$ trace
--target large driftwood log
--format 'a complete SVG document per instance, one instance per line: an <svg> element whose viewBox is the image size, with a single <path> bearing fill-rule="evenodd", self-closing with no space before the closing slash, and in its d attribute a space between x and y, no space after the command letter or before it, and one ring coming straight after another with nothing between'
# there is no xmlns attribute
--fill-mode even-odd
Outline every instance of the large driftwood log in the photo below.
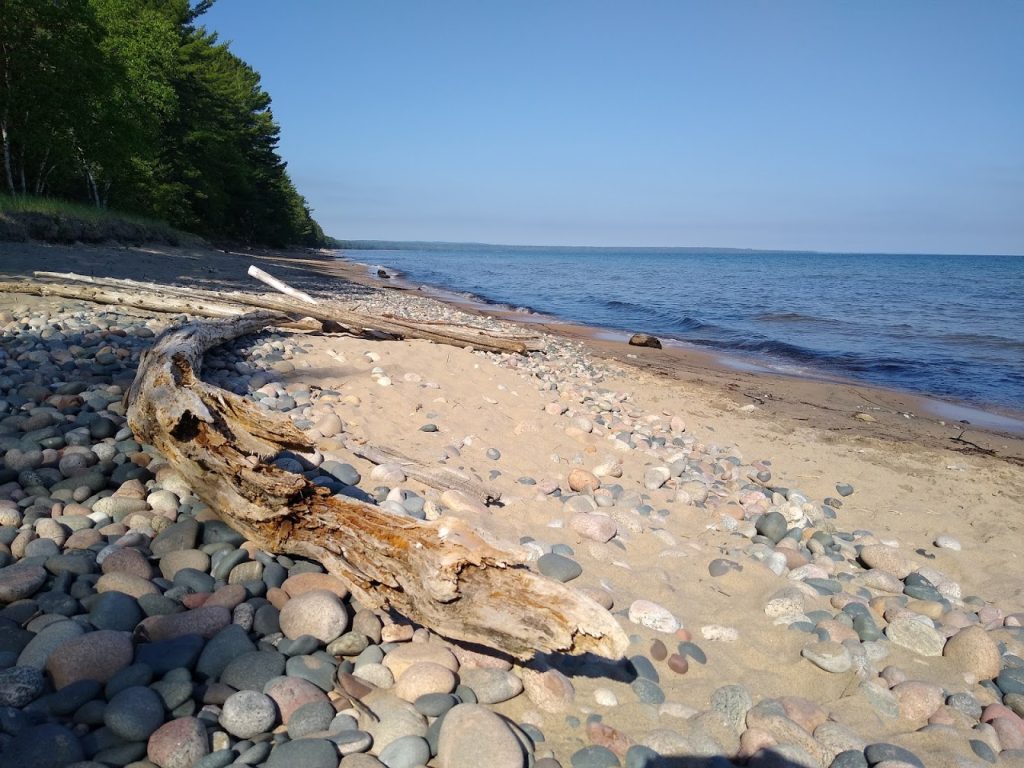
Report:
<svg viewBox="0 0 1024 768"><path fill-rule="evenodd" d="M123 279L94 277L70 273L35 272L34 277L49 282L43 283L52 294L73 297L74 287L65 284L82 283L94 287L92 301L149 309L134 302L145 301L146 294L158 294L167 307L175 296L181 297L189 309L166 309L162 311L186 311L203 316L222 317L226 314L207 314L202 311L202 303L208 301L214 306L230 305L309 317L344 328L357 335L376 332L402 338L415 338L457 346L467 346L484 351L526 353L535 337L524 339L493 335L472 327L430 325L397 318L372 317L343 307L336 302L322 301L312 305L296 301L282 295L258 294L229 291L214 291L156 284ZM111 301L102 298L101 292L103 288L122 292ZM34 283L28 283L33 293L39 292ZM0 285L0 291L9 290Z"/></svg>
<svg viewBox="0 0 1024 768"><path fill-rule="evenodd" d="M197 494L230 525L268 552L298 555L316 560L349 584L358 601L373 608L394 610L448 637L483 644L523 659L542 652L592 653L611 658L621 658L629 642L614 618L594 601L527 568L519 555L500 549L458 518L424 522L390 514L364 503L332 497L328 491L265 461L285 448L309 451L309 440L283 416L265 411L249 401L200 381L198 376L204 350L281 320L271 313L255 313L234 319L195 322L164 332L142 358L137 377L126 396L129 424L139 438L152 444L190 483Z"/></svg>

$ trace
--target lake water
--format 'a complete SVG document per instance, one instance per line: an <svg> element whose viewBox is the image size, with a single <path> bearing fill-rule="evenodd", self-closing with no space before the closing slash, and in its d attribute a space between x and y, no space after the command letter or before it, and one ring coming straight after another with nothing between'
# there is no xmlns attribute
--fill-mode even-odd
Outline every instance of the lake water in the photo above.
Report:
<svg viewBox="0 0 1024 768"><path fill-rule="evenodd" d="M978 406L1024 411L1024 256L846 254L720 250L529 247L361 242L341 251L346 259L382 266L408 281L462 293L478 300L615 331L650 333L667 340L734 355L775 370L799 375L834 376L961 401Z"/></svg>

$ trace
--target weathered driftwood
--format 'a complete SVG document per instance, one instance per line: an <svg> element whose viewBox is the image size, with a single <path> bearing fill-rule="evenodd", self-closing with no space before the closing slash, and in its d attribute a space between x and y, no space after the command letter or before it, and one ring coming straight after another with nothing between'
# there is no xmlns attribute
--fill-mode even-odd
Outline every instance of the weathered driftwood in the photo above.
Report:
<svg viewBox="0 0 1024 768"><path fill-rule="evenodd" d="M300 316L308 316L358 335L381 333L400 338L415 338L457 346L467 346L484 351L524 353L531 347L523 339L492 335L478 329L460 326L442 326L419 324L408 320L370 316L350 310L334 302L322 301L315 305L299 304L285 296L227 291L212 291L110 278L98 278L71 273L35 272L34 276L42 280L87 284L95 287L129 291L133 296L157 292L163 302L169 302L172 296L181 296L192 309L166 309L161 311L186 311L204 316L226 316L222 314L206 314L201 311L203 302L243 306L248 309L260 309ZM53 295L68 295L58 292L57 283L47 282ZM113 302L126 306L138 306L123 299ZM73 291L73 287L66 286L58 290Z"/></svg>
<svg viewBox="0 0 1024 768"><path fill-rule="evenodd" d="M135 380L126 397L129 423L137 436L153 445L190 483L193 488L226 522L268 552L292 554L318 560L331 572L347 582L360 603L380 609L391 609L446 636L486 645L524 659L538 652L592 653L619 659L629 642L614 618L596 602L527 568L519 556L496 546L461 520L446 518L430 523L393 515L361 502L336 498L301 475L290 473L264 461L284 448L309 451L308 439L281 415L269 413L249 401L200 381L198 375L204 350L281 320L271 313L256 313L233 319L194 322L165 332L143 357Z"/></svg>
<svg viewBox="0 0 1024 768"><path fill-rule="evenodd" d="M103 285L69 284L29 281L2 281L0 285L0 293L20 293L28 295L49 296L83 300L98 304L113 305L157 312L183 313L208 317L234 317L249 311L244 305L204 298L183 297L167 291L137 291L133 289L110 287Z"/></svg>
<svg viewBox="0 0 1024 768"><path fill-rule="evenodd" d="M251 264L248 269L247 274L262 282L280 292L305 303L314 305L318 302L307 294L293 287Z"/></svg>
<svg viewBox="0 0 1024 768"><path fill-rule="evenodd" d="M500 499L500 493L475 479L465 472L447 467L435 467L427 466L410 457L388 448L359 443L353 440L345 442L345 447L349 452L374 464L394 464L400 467L406 476L417 480L431 487L441 490L458 490L483 503L488 499Z"/></svg>

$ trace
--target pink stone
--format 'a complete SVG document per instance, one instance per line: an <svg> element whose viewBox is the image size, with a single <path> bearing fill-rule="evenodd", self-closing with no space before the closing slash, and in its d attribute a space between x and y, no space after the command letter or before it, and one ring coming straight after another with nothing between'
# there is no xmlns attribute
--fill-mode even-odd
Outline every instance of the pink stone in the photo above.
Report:
<svg viewBox="0 0 1024 768"><path fill-rule="evenodd" d="M131 664L134 652L130 633L110 630L100 630L71 638L56 648L49 656L46 666L57 690L81 680L94 680L106 684L117 672Z"/></svg>
<svg viewBox="0 0 1024 768"><path fill-rule="evenodd" d="M629 737L612 727L597 721L588 721L586 728L587 735L593 744L607 748L620 758L624 758L627 751L633 742Z"/></svg>
<svg viewBox="0 0 1024 768"><path fill-rule="evenodd" d="M1024 750L1024 731L1021 727L1019 722L1014 722L1008 718L1004 717L997 717L990 721L990 724L997 734L1002 750Z"/></svg>
<svg viewBox="0 0 1024 768"><path fill-rule="evenodd" d="M231 623L231 611L223 606L209 606L205 605L182 613L154 616L143 620L140 625L146 632L151 641L156 642L175 638L190 634L197 634L208 639Z"/></svg>
<svg viewBox="0 0 1024 768"><path fill-rule="evenodd" d="M290 718L299 707L309 703L328 700L326 694L306 679L290 676L276 678L269 682L263 692L276 703L280 712L282 723L287 724Z"/></svg>
<svg viewBox="0 0 1024 768"><path fill-rule="evenodd" d="M174 720L163 725L149 737L146 757L160 768L190 768L210 751L206 730L198 718L186 717Z"/></svg>
<svg viewBox="0 0 1024 768"><path fill-rule="evenodd" d="M597 513L577 513L570 519L569 526L576 533L584 538L602 543L609 541L617 534L618 528L617 523L609 516Z"/></svg>
<svg viewBox="0 0 1024 768"><path fill-rule="evenodd" d="M317 573L302 573L291 576L285 580L281 587L291 598L315 590L326 590L331 592L343 600L348 594L348 590L345 584L338 578L329 574Z"/></svg>
<svg viewBox="0 0 1024 768"><path fill-rule="evenodd" d="M219 605L232 610L246 599L246 589L240 584L229 584L219 589L210 596L204 604L207 606L212 606Z"/></svg>
<svg viewBox="0 0 1024 768"><path fill-rule="evenodd" d="M523 668L522 675L525 691L530 701L544 712L557 713L567 710L573 703L575 696L575 690L571 681L563 674L555 669L549 669L541 672L527 668Z"/></svg>
<svg viewBox="0 0 1024 768"><path fill-rule="evenodd" d="M927 721L943 703L943 689L939 686L923 682L909 681L900 683L892 688L892 692L897 698L901 717L916 721Z"/></svg>

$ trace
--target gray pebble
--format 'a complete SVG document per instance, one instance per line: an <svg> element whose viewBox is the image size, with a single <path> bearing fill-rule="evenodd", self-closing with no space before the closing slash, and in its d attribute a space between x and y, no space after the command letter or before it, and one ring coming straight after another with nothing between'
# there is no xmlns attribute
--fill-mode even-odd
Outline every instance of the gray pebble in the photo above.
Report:
<svg viewBox="0 0 1024 768"><path fill-rule="evenodd" d="M379 760L389 768L413 768L420 765L426 765L431 756L430 746L424 738L417 736L404 736L393 741L380 751Z"/></svg>
<svg viewBox="0 0 1024 768"><path fill-rule="evenodd" d="M537 565L538 569L543 575L564 583L573 580L582 574L582 566L575 561L564 556L552 553L547 553L538 558Z"/></svg>
<svg viewBox="0 0 1024 768"><path fill-rule="evenodd" d="M124 689L111 699L104 714L104 722L111 731L127 741L144 741L164 723L164 708L163 701L157 693L148 687L136 686Z"/></svg>

